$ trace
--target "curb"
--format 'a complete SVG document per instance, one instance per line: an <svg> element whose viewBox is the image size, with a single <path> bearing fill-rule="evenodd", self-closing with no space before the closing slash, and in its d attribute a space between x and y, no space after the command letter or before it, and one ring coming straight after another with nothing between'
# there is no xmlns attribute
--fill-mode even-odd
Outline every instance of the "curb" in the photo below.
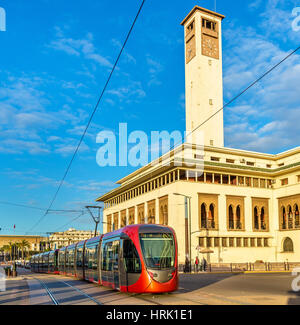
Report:
<svg viewBox="0 0 300 325"><path fill-rule="evenodd" d="M189 273L179 272L179 274L193 275L208 274L278 274L282 273L283 274L290 273L293 271L242 271L224 272L219 272L215 271L217 272L205 272L193 273Z"/></svg>

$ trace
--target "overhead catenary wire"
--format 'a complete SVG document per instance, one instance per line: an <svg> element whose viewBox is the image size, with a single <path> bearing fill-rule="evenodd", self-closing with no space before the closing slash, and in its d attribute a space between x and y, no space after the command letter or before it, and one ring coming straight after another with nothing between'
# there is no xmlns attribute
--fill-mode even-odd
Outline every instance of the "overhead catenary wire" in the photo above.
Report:
<svg viewBox="0 0 300 325"><path fill-rule="evenodd" d="M202 126L223 110L230 105L245 93L273 71L293 55L300 50L300 46L299 45L296 49L291 52L286 56L279 62L267 71L253 82L243 90L224 105L214 113L188 133L185 137L186 139L189 137ZM179 142L178 142L171 146L170 151L174 149L177 145L181 145L183 143Z"/></svg>
<svg viewBox="0 0 300 325"><path fill-rule="evenodd" d="M10 202L0 201L0 205L6 205L31 209L42 211L47 211L47 209L45 208L44 208L33 206L23 204L19 204ZM61 209L57 209L55 210L48 210L49 213L50 212L55 212L59 213L60 212L73 213L77 213L82 211L84 210L71 210Z"/></svg>
<svg viewBox="0 0 300 325"><path fill-rule="evenodd" d="M143 0L136 15L123 44L115 62L113 66L106 82L102 90L99 98L94 108L82 135L76 148L68 165L64 174L54 195L52 199L48 208L40 219L35 223L33 227L31 227L29 231L33 230L46 216L48 212L52 207L63 184L67 176L80 147L82 143L88 129L97 110L110 81L118 63L122 54L131 34L139 16L142 10L146 0Z"/></svg>

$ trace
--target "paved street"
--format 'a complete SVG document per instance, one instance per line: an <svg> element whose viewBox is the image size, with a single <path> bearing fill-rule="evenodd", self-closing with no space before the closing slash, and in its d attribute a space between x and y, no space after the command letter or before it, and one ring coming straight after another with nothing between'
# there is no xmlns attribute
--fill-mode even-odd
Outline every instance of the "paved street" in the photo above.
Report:
<svg viewBox="0 0 300 325"><path fill-rule="evenodd" d="M276 274L210 274L180 275L180 286L178 291L174 293L158 295L141 294L141 295L120 293L112 290L82 281L75 280L67 277L39 274L34 274L26 270L20 270L20 276L16 279L7 279L5 292L0 292L0 305L7 305L102 305L217 305L275 305L300 304L300 294L294 293L291 288L291 283L294 278L288 273Z"/></svg>

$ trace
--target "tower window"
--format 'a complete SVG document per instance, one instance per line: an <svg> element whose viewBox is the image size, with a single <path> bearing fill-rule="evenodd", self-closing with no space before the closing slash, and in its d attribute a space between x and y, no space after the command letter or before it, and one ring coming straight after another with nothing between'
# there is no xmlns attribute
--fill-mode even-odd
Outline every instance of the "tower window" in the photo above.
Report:
<svg viewBox="0 0 300 325"><path fill-rule="evenodd" d="M194 29L194 20L187 28L188 32L192 32Z"/></svg>
<svg viewBox="0 0 300 325"><path fill-rule="evenodd" d="M212 21L206 19L202 19L202 27L213 31L216 31L216 23Z"/></svg>

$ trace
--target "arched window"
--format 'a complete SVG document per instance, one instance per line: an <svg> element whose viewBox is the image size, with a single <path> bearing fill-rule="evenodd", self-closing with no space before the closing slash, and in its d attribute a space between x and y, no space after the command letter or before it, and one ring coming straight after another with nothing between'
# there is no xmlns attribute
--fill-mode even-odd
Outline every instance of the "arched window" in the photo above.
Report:
<svg viewBox="0 0 300 325"><path fill-rule="evenodd" d="M164 207L164 225L168 225L168 208L166 204Z"/></svg>
<svg viewBox="0 0 300 325"><path fill-rule="evenodd" d="M242 229L241 218L241 210L240 206L237 206L236 213L236 229Z"/></svg>
<svg viewBox="0 0 300 325"><path fill-rule="evenodd" d="M266 208L262 207L261 212L261 228L262 230L266 230L265 215L265 209Z"/></svg>
<svg viewBox="0 0 300 325"><path fill-rule="evenodd" d="M134 224L134 215L130 214L129 217L129 224L132 225Z"/></svg>
<svg viewBox="0 0 300 325"><path fill-rule="evenodd" d="M254 209L254 228L257 230L259 230L259 222L258 209L256 206Z"/></svg>
<svg viewBox="0 0 300 325"><path fill-rule="evenodd" d="M209 208L208 224L208 228L215 229L215 208L213 204L211 204Z"/></svg>
<svg viewBox="0 0 300 325"><path fill-rule="evenodd" d="M160 217L159 215L160 219L159 217L160 221L159 219L160 222L159 222L162 226L164 223L164 210L162 205L160 208Z"/></svg>
<svg viewBox="0 0 300 325"><path fill-rule="evenodd" d="M148 223L151 224L155 224L155 214L154 209L151 210L150 208L149 210Z"/></svg>
<svg viewBox="0 0 300 325"><path fill-rule="evenodd" d="M292 207L290 206L288 206L288 227L289 229L293 229L293 216Z"/></svg>
<svg viewBox="0 0 300 325"><path fill-rule="evenodd" d="M283 252L292 252L294 251L294 247L293 242L291 239L292 238L287 237L287 239L286 237L283 243Z"/></svg>
<svg viewBox="0 0 300 325"><path fill-rule="evenodd" d="M231 204L229 207L229 229L234 229L234 217L233 208Z"/></svg>
<svg viewBox="0 0 300 325"><path fill-rule="evenodd" d="M282 226L282 229L286 229L287 226L286 221L286 211L285 207L282 207L281 210Z"/></svg>
<svg viewBox="0 0 300 325"><path fill-rule="evenodd" d="M295 226L296 228L300 228L300 224L299 213L299 208L297 203L294 208L295 214Z"/></svg>
<svg viewBox="0 0 300 325"><path fill-rule="evenodd" d="M201 206L201 228L207 228L207 220L206 205L203 203Z"/></svg>

